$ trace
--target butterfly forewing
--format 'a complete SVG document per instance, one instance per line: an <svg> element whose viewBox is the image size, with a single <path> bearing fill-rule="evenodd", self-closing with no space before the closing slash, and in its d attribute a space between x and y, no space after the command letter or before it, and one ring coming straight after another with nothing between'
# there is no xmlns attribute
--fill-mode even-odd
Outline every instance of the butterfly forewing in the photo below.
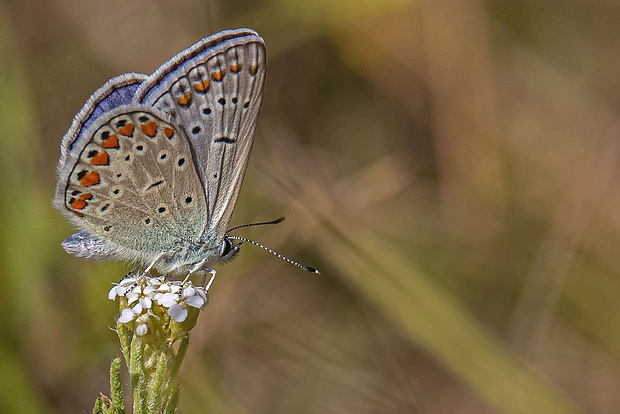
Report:
<svg viewBox="0 0 620 414"><path fill-rule="evenodd" d="M192 159L191 149L183 131L165 120L152 109L142 106L131 105L118 108L99 118L85 133L88 138L76 145L71 154L72 159L61 172L61 182L66 182L66 186L58 188L57 197L74 223L84 230L101 235L114 244L132 252L129 257L143 257L146 262L159 252L171 249L181 241L198 240L206 224L206 218L198 214L206 209L206 199Z"/></svg>
<svg viewBox="0 0 620 414"><path fill-rule="evenodd" d="M245 29L228 31L206 39L170 60L143 82L136 94L136 100L152 106L171 117L186 133L193 148L198 173L206 194L208 213L208 222L204 230L212 242L217 243L224 235L234 208L246 169L253 140L262 98L265 76L266 58L263 40L255 32Z"/></svg>
<svg viewBox="0 0 620 414"><path fill-rule="evenodd" d="M59 171L65 165L66 159L74 145L82 138L82 133L103 114L119 106L131 103L134 95L139 86L147 77L147 75L135 73L128 73L112 78L95 92L83 106L74 118L71 126L62 139L61 150L61 155L58 165Z"/></svg>

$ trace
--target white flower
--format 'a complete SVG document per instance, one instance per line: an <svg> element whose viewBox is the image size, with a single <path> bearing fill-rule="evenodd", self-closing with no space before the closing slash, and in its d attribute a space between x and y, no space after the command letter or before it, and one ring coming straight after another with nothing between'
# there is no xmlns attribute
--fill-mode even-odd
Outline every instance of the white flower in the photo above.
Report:
<svg viewBox="0 0 620 414"><path fill-rule="evenodd" d="M202 308L206 303L206 301L201 297L197 295L193 296L191 296L187 298L186 299L186 303L191 306L197 308Z"/></svg>
<svg viewBox="0 0 620 414"><path fill-rule="evenodd" d="M138 316L141 315L144 309L140 303L138 303L132 308L131 309L134 314Z"/></svg>
<svg viewBox="0 0 620 414"><path fill-rule="evenodd" d="M117 295L117 290L118 286L114 285L110 290L108 294L108 299L112 300L116 300L115 299Z"/></svg>
<svg viewBox="0 0 620 414"><path fill-rule="evenodd" d="M144 296L139 298L139 303L142 307L146 309L150 309L152 305L152 301L150 297L146 296Z"/></svg>
<svg viewBox="0 0 620 414"><path fill-rule="evenodd" d="M135 277L131 276L123 279L112 287L107 295L109 299L114 300L119 297L125 297L118 322L123 324L135 322L134 330L136 335L143 336L149 331L149 318L157 317L153 310L155 306L163 307L165 312L177 323L185 322L189 314L189 307L200 309L206 305L208 300L208 294L202 286L194 286L191 281L185 282L171 280L167 281L163 278L145 276Z"/></svg>
<svg viewBox="0 0 620 414"><path fill-rule="evenodd" d="M176 294L168 292L169 293L160 293L155 295L155 300L158 304L167 308L171 307L173 305L178 303L179 301L179 296Z"/></svg>
<svg viewBox="0 0 620 414"><path fill-rule="evenodd" d="M131 277L126 277L122 279L119 283L120 286L126 286L133 285L138 279L137 277L129 276Z"/></svg>
<svg viewBox="0 0 620 414"><path fill-rule="evenodd" d="M144 336L148 331L148 326L145 324L137 324L135 330L136 335L140 336Z"/></svg>
<svg viewBox="0 0 620 414"><path fill-rule="evenodd" d="M192 284L189 286L185 287L183 290L182 295L185 297L193 296L194 295L196 291Z"/></svg>
<svg viewBox="0 0 620 414"><path fill-rule="evenodd" d="M132 310L128 308L124 308L121 313L120 317L118 318L118 322L121 323L127 323L133 320L135 316L135 315Z"/></svg>
<svg viewBox="0 0 620 414"><path fill-rule="evenodd" d="M188 314L188 310L182 306L178 304L173 304L168 310L168 312L171 317L175 322L182 323L187 318Z"/></svg>
<svg viewBox="0 0 620 414"><path fill-rule="evenodd" d="M143 294L151 298L152 300L152 295L154 295L156 291L156 289L155 287L151 285L148 285L144 288L143 293Z"/></svg>

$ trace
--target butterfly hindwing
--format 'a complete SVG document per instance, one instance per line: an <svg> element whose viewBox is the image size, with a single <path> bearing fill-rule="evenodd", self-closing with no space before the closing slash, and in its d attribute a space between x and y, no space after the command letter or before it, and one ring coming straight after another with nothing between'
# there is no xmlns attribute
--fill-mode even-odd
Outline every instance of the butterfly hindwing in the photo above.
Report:
<svg viewBox="0 0 620 414"><path fill-rule="evenodd" d="M84 137L72 148L66 163L60 174L55 202L79 228L117 247L127 261L140 259L146 263L162 251L174 248L180 241L197 240L205 227L207 218L199 213L206 211L206 199L194 165L190 146L184 132L149 107L137 105L128 105L116 108L99 117L84 133Z"/></svg>
<svg viewBox="0 0 620 414"><path fill-rule="evenodd" d="M136 101L149 105L170 116L186 133L192 145L196 162L196 167L206 195L208 211L208 222L204 232L213 243L218 243L224 236L232 214L245 173L253 140L262 98L266 66L266 57L263 39L248 28L232 31L227 31L205 39L173 58L142 83L135 96Z"/></svg>

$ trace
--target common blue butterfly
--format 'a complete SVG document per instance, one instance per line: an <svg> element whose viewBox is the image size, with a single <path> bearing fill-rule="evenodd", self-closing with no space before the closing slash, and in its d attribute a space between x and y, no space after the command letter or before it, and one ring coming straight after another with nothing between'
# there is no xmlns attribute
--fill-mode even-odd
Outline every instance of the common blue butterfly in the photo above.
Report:
<svg viewBox="0 0 620 414"><path fill-rule="evenodd" d="M62 140L54 205L81 230L64 241L62 245L67 252L88 259L117 259L153 267L166 274L214 272L209 267L234 257L244 239L226 233L245 173L253 141L263 94L266 69L266 53L263 39L249 28L219 32L204 39L175 56L150 75L130 73L113 78L94 93L79 112ZM311 268L299 265L307 270L318 272Z"/></svg>

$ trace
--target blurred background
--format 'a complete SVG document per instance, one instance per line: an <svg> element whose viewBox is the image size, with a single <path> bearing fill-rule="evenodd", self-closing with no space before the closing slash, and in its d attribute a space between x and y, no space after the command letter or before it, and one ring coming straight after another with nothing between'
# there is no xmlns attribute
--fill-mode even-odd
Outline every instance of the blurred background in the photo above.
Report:
<svg viewBox="0 0 620 414"><path fill-rule="evenodd" d="M251 27L266 39L269 63L264 103L250 164L232 225L288 217L281 225L246 229L238 232L322 271L321 275L308 274L249 245L233 263L220 267L207 305L192 335L189 351L180 373L181 412L290 413L617 413L620 402L620 58L620 3L604 0L526 1L366 1L52 0L0 1L0 301L0 413L89 413L99 392L109 393L108 365L120 352L113 326L117 308L106 296L111 283L120 279L130 268L119 263L96 263L66 255L59 243L74 230L51 206L60 141L76 112L96 89L113 76L127 72L150 73L171 57L201 38L226 28Z"/></svg>

